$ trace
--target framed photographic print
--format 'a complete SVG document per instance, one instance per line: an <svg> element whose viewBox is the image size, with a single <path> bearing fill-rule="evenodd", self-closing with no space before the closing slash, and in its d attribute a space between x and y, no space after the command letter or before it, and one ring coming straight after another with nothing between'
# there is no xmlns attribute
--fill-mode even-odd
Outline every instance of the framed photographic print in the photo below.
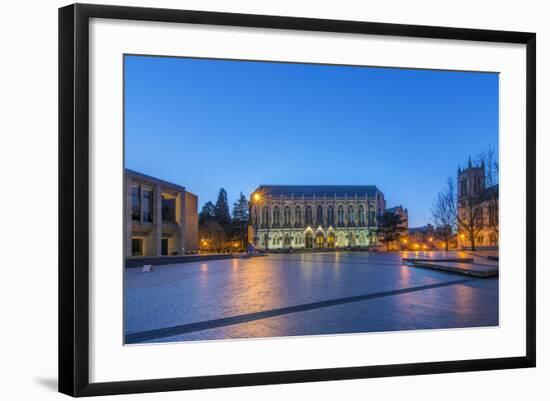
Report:
<svg viewBox="0 0 550 401"><path fill-rule="evenodd" d="M530 33L257 15L77 4L59 9L59 390L65 394L82 396L532 367L535 362L535 33Z"/></svg>

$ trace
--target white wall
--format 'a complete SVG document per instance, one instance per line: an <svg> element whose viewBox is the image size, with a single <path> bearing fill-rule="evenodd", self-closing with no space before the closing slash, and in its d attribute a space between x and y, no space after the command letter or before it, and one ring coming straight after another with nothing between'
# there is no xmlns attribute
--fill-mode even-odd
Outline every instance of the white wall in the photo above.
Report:
<svg viewBox="0 0 550 401"><path fill-rule="evenodd" d="M57 200L57 8L68 3L54 0L32 1L4 2L0 27L2 51L0 82L0 98L2 102L0 164L3 186L0 198L2 212L0 298L3 312L0 316L0 362L2 382L0 393L4 399L50 400L65 397L55 393L57 366L57 244L56 240ZM254 1L250 0L126 1L104 0L114 4L135 5L357 20L527 31L537 31L538 107L538 205L549 204L549 189L542 179L550 173L550 161L541 160L550 150L549 139L544 135L549 129L548 111L550 90L548 77L550 50L550 26L544 1L495 1L464 0L452 2L420 0L322 2L301 0ZM548 348L548 323L550 296L542 291L548 286L548 275L544 268L550 249L539 246L538 293L539 365L536 369L377 379L218 390L126 396L126 399L176 400L184 396L191 400L237 399L246 400L312 399L331 400L335 398L358 399L410 400L521 399L539 400L548 399L550 370ZM548 212L538 207L539 245L547 241L539 228L550 225Z"/></svg>

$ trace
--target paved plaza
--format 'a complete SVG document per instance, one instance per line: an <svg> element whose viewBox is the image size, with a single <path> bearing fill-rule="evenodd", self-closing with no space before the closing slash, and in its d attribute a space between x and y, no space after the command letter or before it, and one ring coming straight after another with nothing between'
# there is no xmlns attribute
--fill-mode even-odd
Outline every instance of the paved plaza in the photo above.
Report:
<svg viewBox="0 0 550 401"><path fill-rule="evenodd" d="M155 266L153 273L141 273L139 268L125 269L125 329L126 343L149 343L173 341L207 340L409 330L497 326L498 322L498 278L479 278L414 267L401 263L403 257L472 257L471 253L457 252L403 252L381 253L355 252L329 252L321 253L274 254L246 259L231 259ZM483 253L475 253L474 262L486 263Z"/></svg>

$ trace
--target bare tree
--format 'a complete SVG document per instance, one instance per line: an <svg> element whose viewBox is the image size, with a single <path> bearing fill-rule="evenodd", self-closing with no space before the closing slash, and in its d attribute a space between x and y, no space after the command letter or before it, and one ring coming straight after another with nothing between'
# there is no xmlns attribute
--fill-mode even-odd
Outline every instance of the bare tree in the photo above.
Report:
<svg viewBox="0 0 550 401"><path fill-rule="evenodd" d="M486 219L486 215L483 209L483 205L480 201L479 194L476 194L470 186L466 186L461 193L457 203L458 206L456 215L459 231L464 232L466 235L472 250L475 251L475 241L479 234L483 229Z"/></svg>
<svg viewBox="0 0 550 401"><path fill-rule="evenodd" d="M442 191L438 193L437 197L434 202L432 209L432 219L436 228L436 234L445 244L445 250L449 251L449 243L457 226L456 199L455 188L454 181L449 177L446 187Z"/></svg>
<svg viewBox="0 0 550 401"><path fill-rule="evenodd" d="M490 146L485 149L482 149L478 154L476 158L477 163L484 167L485 177L485 183L486 187L491 187L499 183L499 162L497 153L494 147Z"/></svg>

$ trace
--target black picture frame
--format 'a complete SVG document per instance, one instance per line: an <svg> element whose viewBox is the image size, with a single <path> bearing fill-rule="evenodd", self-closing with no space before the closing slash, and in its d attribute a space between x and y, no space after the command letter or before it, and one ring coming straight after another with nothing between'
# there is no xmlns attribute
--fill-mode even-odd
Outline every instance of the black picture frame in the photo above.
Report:
<svg viewBox="0 0 550 401"><path fill-rule="evenodd" d="M273 16L100 5L74 4L59 9L59 295L59 391L72 396L84 396L181 390L351 379L534 367L536 363L536 287L536 201L535 197L536 95L536 33L439 27ZM95 383L89 382L89 268L88 264L89 250L89 146L88 142L89 106L89 20L94 17L99 18L281 29L460 40L526 44L526 149L527 153L526 234L526 355L515 357L388 365L222 375Z"/></svg>

